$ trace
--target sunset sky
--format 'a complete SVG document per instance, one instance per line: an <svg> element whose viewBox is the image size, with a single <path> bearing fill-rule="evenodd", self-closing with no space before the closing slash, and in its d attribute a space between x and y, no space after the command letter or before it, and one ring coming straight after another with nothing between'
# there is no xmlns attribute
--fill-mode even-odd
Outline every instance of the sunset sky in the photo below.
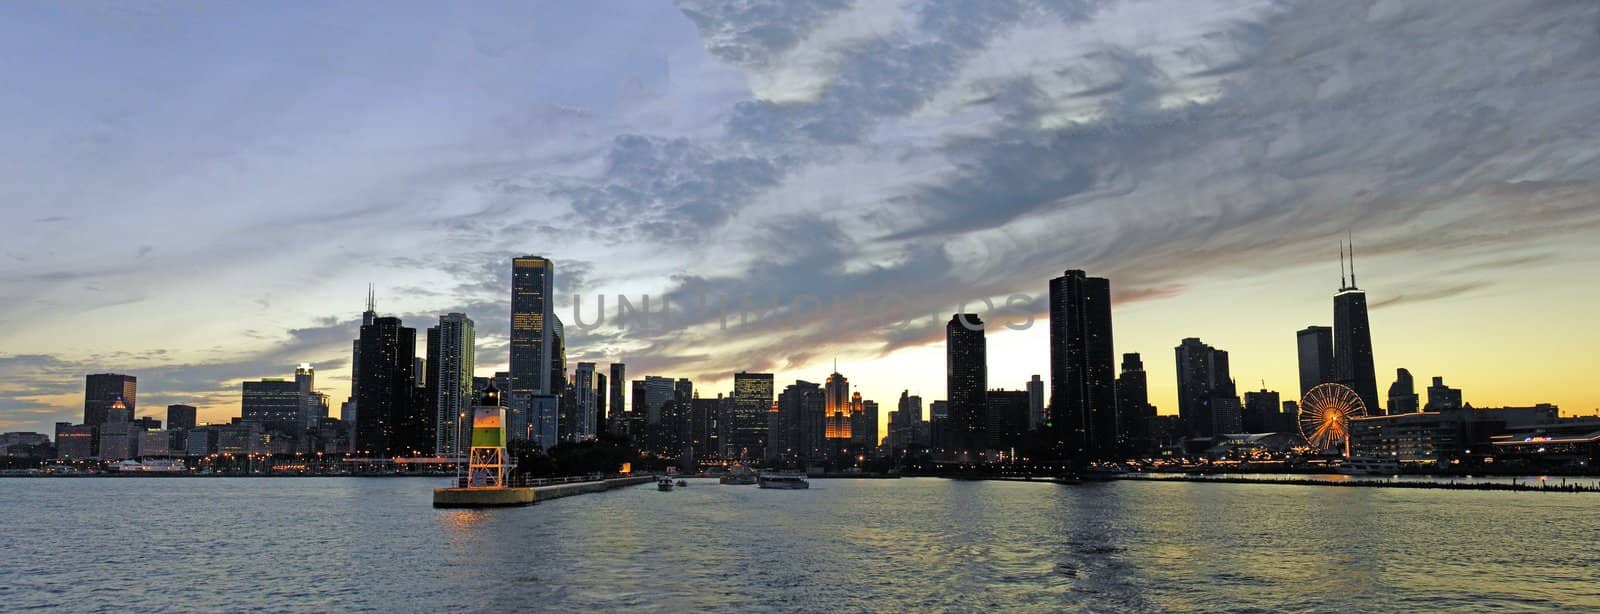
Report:
<svg viewBox="0 0 1600 614"><path fill-rule="evenodd" d="M0 431L51 431L52 422L82 420L83 374L110 371L139 376L139 414L163 417L167 403L198 404L202 422L238 416L241 380L291 376L295 363L312 362L336 409L348 394L350 353L369 283L376 284L379 310L421 330L453 310L476 319L480 376L506 368L511 256L552 257L571 361L627 362L630 376L692 377L703 397L729 391L734 370L775 371L779 383L823 380L834 364L887 414L901 390L944 398L943 321L959 307L1016 296L1037 319L1032 328L989 330L990 387L1015 389L1049 369L1044 299L1049 279L1073 268L1113 280L1117 352L1142 352L1159 411L1176 414L1173 347L1192 335L1231 353L1239 390L1296 391L1294 331L1331 323L1341 238L1354 235L1360 285L1368 290L1380 394L1403 366L1419 381L1442 375L1476 407L1556 402L1567 415L1596 413L1600 287L1600 4L1575 2L940 0L610 2L0 3L0 208ZM795 313L727 327L692 305L701 296L797 305ZM663 326L615 326L616 295L674 303ZM586 322L603 293L609 322L591 330L574 324L572 296L580 296Z"/></svg>

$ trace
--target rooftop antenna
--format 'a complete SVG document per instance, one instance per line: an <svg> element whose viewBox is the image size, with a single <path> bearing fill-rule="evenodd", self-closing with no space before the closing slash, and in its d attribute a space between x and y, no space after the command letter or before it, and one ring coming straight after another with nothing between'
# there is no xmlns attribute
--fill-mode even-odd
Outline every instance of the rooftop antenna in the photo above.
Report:
<svg viewBox="0 0 1600 614"><path fill-rule="evenodd" d="M1357 288L1354 260L1353 233L1349 233L1350 265L1350 287L1353 289Z"/></svg>
<svg viewBox="0 0 1600 614"><path fill-rule="evenodd" d="M375 285L369 282L369 290L367 300L367 305L366 312L375 312Z"/></svg>
<svg viewBox="0 0 1600 614"><path fill-rule="evenodd" d="M1347 281L1345 265L1345 247L1342 241L1340 245L1341 255L1340 253L1341 261L1341 281L1340 288L1344 289L1348 288Z"/></svg>

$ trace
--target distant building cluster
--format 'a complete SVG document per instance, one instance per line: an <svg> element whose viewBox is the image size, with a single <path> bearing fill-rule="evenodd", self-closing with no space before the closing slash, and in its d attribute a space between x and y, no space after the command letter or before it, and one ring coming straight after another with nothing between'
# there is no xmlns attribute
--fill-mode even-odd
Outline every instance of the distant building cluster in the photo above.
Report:
<svg viewBox="0 0 1600 614"><path fill-rule="evenodd" d="M1048 282L1049 346L1048 381L1035 374L1017 390L991 387L984 322L976 314L954 313L945 328L946 398L930 401L904 390L887 414L887 431L880 432L879 403L864 397L837 368L823 380L779 384L771 373L736 372L730 390L709 394L686 378L630 374L623 363L568 362L565 329L554 309L555 262L535 255L511 259L510 368L491 377L476 377L476 323L465 313L443 314L421 337L398 318L378 315L372 288L353 349L351 394L333 418L310 365L296 367L293 379L269 378L242 383L240 416L225 424L197 424L195 406L169 405L165 422L138 414L136 377L111 373L87 375L82 424L57 423L52 456L69 461L236 455L330 454L365 459L430 458L449 463L465 456L475 403L488 397L506 408L506 429L511 448L539 450L606 437L630 442L641 456L689 468L738 464L833 470L1010 464L1068 469L1175 458L1300 458L1333 455L1435 467L1500 459L1530 464L1590 467L1600 460L1600 418L1563 419L1553 405L1475 410L1439 376L1420 394L1409 370L1399 369L1384 398L1378 396L1366 295L1355 282L1353 248L1334 301L1333 326L1312 325L1296 333L1299 393L1288 400L1272 389L1239 392L1227 352L1193 336L1175 346L1177 415L1159 415L1149 400L1146 370L1140 353L1115 353L1111 282L1074 269ZM52 443L41 433L0 434L0 453L44 456ZM1305 438L1309 422L1339 419L1336 437ZM1339 404L1332 414L1322 393L1331 390Z"/></svg>

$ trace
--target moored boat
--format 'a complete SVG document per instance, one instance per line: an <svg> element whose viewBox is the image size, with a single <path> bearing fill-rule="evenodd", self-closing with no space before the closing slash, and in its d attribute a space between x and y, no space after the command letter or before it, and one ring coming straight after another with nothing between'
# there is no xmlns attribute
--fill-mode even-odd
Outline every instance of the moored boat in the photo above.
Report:
<svg viewBox="0 0 1600 614"><path fill-rule="evenodd" d="M809 483L803 475L791 474L761 474L758 479L759 487L763 489L809 489Z"/></svg>

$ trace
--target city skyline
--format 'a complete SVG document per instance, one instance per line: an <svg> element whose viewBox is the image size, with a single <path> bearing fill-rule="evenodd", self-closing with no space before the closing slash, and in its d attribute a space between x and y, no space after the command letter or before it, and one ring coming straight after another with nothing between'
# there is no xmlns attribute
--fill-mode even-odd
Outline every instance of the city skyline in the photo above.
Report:
<svg viewBox="0 0 1600 614"><path fill-rule="evenodd" d="M789 48L749 36L769 23L688 3L696 8L512 7L446 18L416 7L386 15L379 31L409 35L354 38L304 23L353 24L366 17L351 9L262 20L252 7L164 8L130 18L49 5L1 6L0 34L73 65L74 88L28 67L7 83L56 115L16 107L1 123L31 148L12 162L0 297L0 430L37 430L81 416L84 373L136 375L141 415L171 404L197 405L202 422L237 415L241 384L311 363L330 398L346 399L362 284L377 283L381 310L417 328L445 313L462 312L479 322L479 376L507 369L508 257L538 252L558 261L555 311L573 331L571 295L688 296L696 289L830 301L885 290L907 297L905 306L864 309L844 320L630 335L602 329L566 340L571 362L627 362L631 374L685 377L708 389L731 391L734 371L775 373L777 383L824 380L834 356L864 397L885 405L906 388L930 403L942 397L943 321L969 303L1027 292L1036 322L1028 331L988 330L990 387L1018 389L1049 368L1043 281L1071 267L1113 280L1118 352L1145 356L1151 405L1176 414L1175 376L1164 352L1189 336L1228 350L1241 389L1299 390L1291 332L1331 324L1336 240L1353 230L1369 305L1378 391L1403 367L1424 383L1440 375L1476 406L1557 403L1567 415L1594 412L1591 306L1600 292L1579 280L1600 258L1588 237L1600 223L1585 132L1587 110L1558 102L1592 95L1579 50L1550 50L1542 41L1580 38L1589 8L1539 5L1418 6L1411 15L1355 15L1356 7L1158 4L1110 9L1075 17L1102 34L1095 45L1035 45L1081 27L1071 18L904 5L817 10L779 24L799 41ZM339 68L306 74L245 40L234 54L204 54L187 34L148 46L150 35L207 24L228 30L271 21L284 44L374 68L329 90ZM1350 58L1407 57L1417 27L1445 48L1417 62L1493 54L1498 60L1423 70ZM1525 13L1545 29L1508 34L1488 48L1473 33ZM949 39L947 72L916 63L910 40ZM166 91L110 95L131 79L167 80L172 69L196 76ZM896 102L851 85L863 79L906 86L917 103ZM421 37L442 55L417 63L394 45ZM885 48L869 53L851 22L872 23ZM1194 17L1151 34L1140 25L1165 14ZM949 22L990 24L970 37L936 30ZM908 70L875 57L928 69L929 81L901 83ZM1107 62L1106 48L1150 58L1149 64ZM442 92L434 98L389 97L392 86ZM1478 91L1502 103L1461 108ZM586 37L605 42L607 54L584 54ZM914 315L919 323L903 330L886 325ZM1241 155L1232 142L1262 144Z"/></svg>

